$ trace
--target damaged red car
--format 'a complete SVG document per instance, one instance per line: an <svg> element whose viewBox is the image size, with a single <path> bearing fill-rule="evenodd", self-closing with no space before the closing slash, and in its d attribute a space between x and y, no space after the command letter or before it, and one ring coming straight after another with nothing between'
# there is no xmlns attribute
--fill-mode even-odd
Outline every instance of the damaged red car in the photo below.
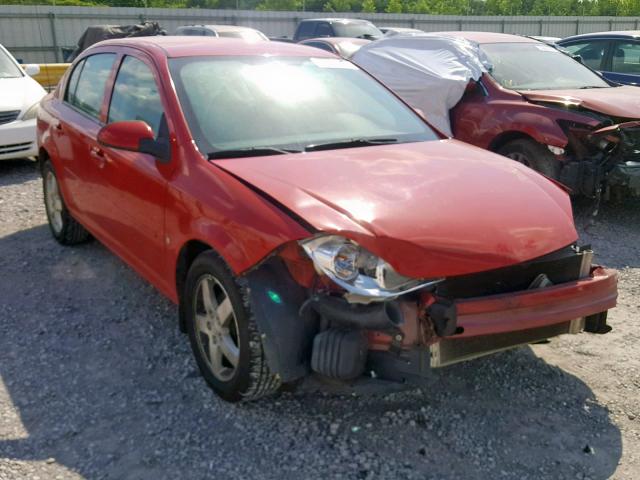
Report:
<svg viewBox="0 0 640 480"><path fill-rule="evenodd" d="M351 382L367 377L421 383L434 368L565 333L607 333L606 312L617 303L616 272L592 264L592 250L578 246L568 194L548 179L516 162L439 135L407 105L355 65L318 49L283 43L251 44L236 40L177 37L154 37L101 42L82 53L39 109L38 134L46 210L52 235L65 246L96 237L179 306L179 324L189 337L199 369L209 385L225 400L255 399L311 374Z"/></svg>
<svg viewBox="0 0 640 480"><path fill-rule="evenodd" d="M486 32L444 32L390 37L364 46L352 57L355 62L388 86L414 107L423 111L428 119L447 135L516 160L564 184L576 194L591 197L609 196L612 191L617 195L640 195L640 95L637 87L614 84L559 49L528 37Z"/></svg>

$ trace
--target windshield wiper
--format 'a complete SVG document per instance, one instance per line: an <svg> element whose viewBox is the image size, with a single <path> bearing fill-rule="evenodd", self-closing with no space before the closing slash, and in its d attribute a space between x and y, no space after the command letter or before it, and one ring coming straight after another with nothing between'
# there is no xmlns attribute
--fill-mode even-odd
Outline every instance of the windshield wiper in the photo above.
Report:
<svg viewBox="0 0 640 480"><path fill-rule="evenodd" d="M377 145L395 143L399 140L395 138L361 138L357 139L352 139L344 141L332 142L317 144L312 144L305 147L304 151L308 152L311 151L328 150L335 149Z"/></svg>
<svg viewBox="0 0 640 480"><path fill-rule="evenodd" d="M301 152L300 150L279 148L275 147L247 147L249 148L218 150L207 154L208 159L236 158L258 156L263 156L293 153L297 153Z"/></svg>

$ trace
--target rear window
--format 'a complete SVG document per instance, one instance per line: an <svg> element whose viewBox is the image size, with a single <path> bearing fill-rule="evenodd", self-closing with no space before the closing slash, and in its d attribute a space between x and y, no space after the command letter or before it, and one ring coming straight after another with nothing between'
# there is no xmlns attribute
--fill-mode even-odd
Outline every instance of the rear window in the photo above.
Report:
<svg viewBox="0 0 640 480"><path fill-rule="evenodd" d="M301 22L298 28L297 33L297 37L301 39L306 38L313 38L316 25L316 22Z"/></svg>
<svg viewBox="0 0 640 480"><path fill-rule="evenodd" d="M366 39L373 40L381 38L383 34L379 29L369 22L358 22L356 23L334 23L332 28L336 31L336 36L341 37L361 38Z"/></svg>

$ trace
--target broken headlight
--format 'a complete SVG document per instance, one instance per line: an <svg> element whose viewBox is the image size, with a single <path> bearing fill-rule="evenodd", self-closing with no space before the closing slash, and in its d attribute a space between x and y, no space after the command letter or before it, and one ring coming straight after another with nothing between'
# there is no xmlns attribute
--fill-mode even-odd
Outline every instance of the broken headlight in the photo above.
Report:
<svg viewBox="0 0 640 480"><path fill-rule="evenodd" d="M371 299L389 299L405 293L439 283L442 279L428 281L406 277L399 274L387 262L368 251L349 239L334 235L326 235L299 242L312 260L317 270L321 273L326 275L352 295L367 297Z"/></svg>

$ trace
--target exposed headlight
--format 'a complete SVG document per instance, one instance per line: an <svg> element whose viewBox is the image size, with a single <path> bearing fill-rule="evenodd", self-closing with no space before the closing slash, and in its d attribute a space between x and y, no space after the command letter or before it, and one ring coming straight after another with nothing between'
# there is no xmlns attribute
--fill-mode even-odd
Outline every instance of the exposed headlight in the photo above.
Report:
<svg viewBox="0 0 640 480"><path fill-rule="evenodd" d="M426 280L409 278L398 274L387 262L364 249L351 240L335 235L326 235L299 242L312 260L318 271L328 276L337 284L352 294L375 299L388 299L441 282L443 279Z"/></svg>
<svg viewBox="0 0 640 480"><path fill-rule="evenodd" d="M24 121L29 120L36 118L39 106L39 102L37 102L28 109L22 117L23 122Z"/></svg>

